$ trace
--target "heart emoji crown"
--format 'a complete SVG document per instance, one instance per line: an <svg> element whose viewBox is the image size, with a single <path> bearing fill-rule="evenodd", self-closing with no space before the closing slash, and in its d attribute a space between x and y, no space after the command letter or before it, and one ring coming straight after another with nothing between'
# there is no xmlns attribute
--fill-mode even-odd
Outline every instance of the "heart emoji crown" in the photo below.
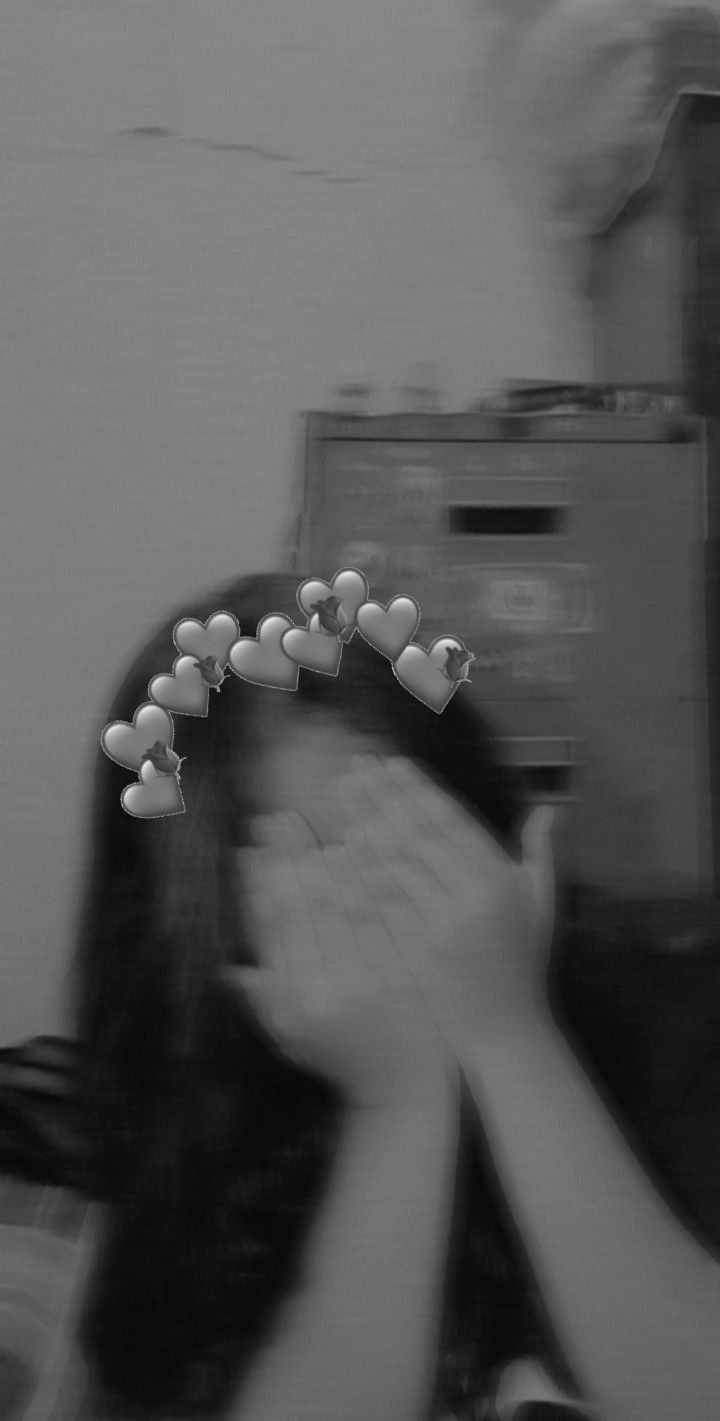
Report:
<svg viewBox="0 0 720 1421"><path fill-rule="evenodd" d="M438 636L427 649L412 639L422 619L417 602L408 595L395 596L386 605L371 599L365 574L354 568L342 568L329 584L319 579L305 579L298 588L297 602L307 621L303 627L281 614L268 614L259 622L254 636L242 636L236 617L225 611L215 613L204 623L185 617L174 627L173 638L178 653L171 672L152 676L148 688L149 699L136 709L132 723L117 720L106 725L101 735L101 748L112 761L137 772L137 780L121 793L121 806L135 818L159 818L186 812L179 781L183 760L173 749L174 728L171 713L204 717L208 714L211 691L220 692L228 670L249 683L286 691L297 691L301 666L330 677L338 675L344 646L358 630L365 641L390 661L395 678L418 700L440 715L467 675L474 657L455 636Z"/></svg>

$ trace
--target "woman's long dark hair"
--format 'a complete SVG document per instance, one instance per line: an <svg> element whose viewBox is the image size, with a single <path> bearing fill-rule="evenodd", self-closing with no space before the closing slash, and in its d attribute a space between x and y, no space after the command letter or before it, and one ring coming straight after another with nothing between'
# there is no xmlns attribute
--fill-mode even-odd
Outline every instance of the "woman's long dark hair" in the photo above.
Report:
<svg viewBox="0 0 720 1421"><path fill-rule="evenodd" d="M124 1415L220 1413L227 1405L287 1290L297 1281L303 1240L328 1178L343 1109L334 1089L284 1058L251 1014L220 982L220 965L253 961L235 882L235 847L244 841L250 808L229 769L248 753L264 693L230 673L219 694L211 692L208 716L176 716L174 748L183 756L184 815L141 821L123 812L119 795L132 776L97 749L90 854L75 973L78 1034L85 1053L84 1118L90 1144L90 1191L108 1202L108 1223L83 1324L82 1341L103 1396L115 1398ZM325 706L365 733L377 730L419 761L515 851L523 803L515 779L497 764L488 732L460 694L440 717L414 699L396 681L388 662L356 636L345 650L337 679L301 671L295 704ZM180 608L148 643L127 674L105 720L132 720L153 676L170 668L174 659L173 628L183 615L205 620L216 611L233 612L246 636L268 612L282 612L299 622L295 579L270 574L244 579Z"/></svg>

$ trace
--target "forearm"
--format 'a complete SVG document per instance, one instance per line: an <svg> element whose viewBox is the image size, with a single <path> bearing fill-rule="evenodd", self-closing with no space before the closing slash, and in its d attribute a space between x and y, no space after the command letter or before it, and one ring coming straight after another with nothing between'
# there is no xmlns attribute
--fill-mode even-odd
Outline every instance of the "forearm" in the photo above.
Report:
<svg viewBox="0 0 720 1421"><path fill-rule="evenodd" d="M330 1190L309 1241L305 1286L289 1301L276 1339L260 1360L237 1415L244 1421L421 1421L429 1403L435 1366L457 1146L458 1098L456 1083L443 1080L427 1103L400 1110L351 1112Z"/></svg>
<svg viewBox="0 0 720 1421"><path fill-rule="evenodd" d="M552 1318L573 1367L598 1405L603 1421L675 1421L679 1414L710 1421L720 1407L720 1269L670 1214L628 1148L620 1132L552 1021L540 1013L511 1023L504 1032L466 1034L459 1046L461 1063L477 1103L505 1197L520 1230Z"/></svg>

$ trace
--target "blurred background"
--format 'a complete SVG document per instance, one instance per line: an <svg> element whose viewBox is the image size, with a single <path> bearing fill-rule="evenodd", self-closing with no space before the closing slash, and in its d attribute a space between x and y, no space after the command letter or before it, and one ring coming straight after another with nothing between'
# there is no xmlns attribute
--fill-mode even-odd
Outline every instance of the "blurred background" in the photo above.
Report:
<svg viewBox="0 0 720 1421"><path fill-rule="evenodd" d="M714 191L719 6L456 0L152 0L5 0L0 47L0 667L2 753L0 1041L59 1029L82 861L89 774L114 682L154 622L207 586L279 563L329 577L341 552L373 564L379 533L311 515L334 504L328 470L352 489L370 468L364 509L375 509L404 471L406 499L387 515L380 585L417 596L426 624L461 613L461 622L438 626L490 658L473 692L497 701L500 726L533 772L535 793L576 799L565 771L578 760L590 705L598 725L613 724L593 761L595 781L616 782L616 799L583 829L591 872L611 882L619 866L684 875L703 888L713 884L710 606L704 557L712 546L713 352L720 326L711 316L717 220L704 194ZM498 562L512 601L493 622L486 567ZM634 806L628 835L605 853L622 796ZM642 648L646 660L623 700L617 685ZM526 572L534 564L582 569L558 589L557 574ZM634 639L617 640L634 605L646 608ZM598 585L592 612L576 612L591 576ZM435 519L399 535L421 506ZM364 456L346 457L363 426ZM451 444L465 447L469 465L446 454ZM624 518L624 552L609 557Z"/></svg>

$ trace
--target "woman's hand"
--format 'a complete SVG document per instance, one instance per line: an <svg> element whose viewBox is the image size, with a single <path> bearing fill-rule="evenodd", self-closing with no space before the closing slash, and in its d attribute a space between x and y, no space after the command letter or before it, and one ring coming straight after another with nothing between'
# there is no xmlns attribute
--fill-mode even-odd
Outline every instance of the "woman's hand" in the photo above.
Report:
<svg viewBox="0 0 720 1421"><path fill-rule="evenodd" d="M381 913L397 948L442 1026L501 1031L510 1018L547 1013L546 976L553 927L555 887L551 838L552 812L543 806L529 813L522 834L522 862L518 865L498 844L489 831L408 760L358 757L344 787L346 802L352 805L354 826L346 835L346 846L360 880Z"/></svg>
<svg viewBox="0 0 720 1421"><path fill-rule="evenodd" d="M438 1028L381 915L356 871L350 853L340 845L322 848L299 815L283 814L255 821L256 848L242 850L239 856L243 891L253 924L260 968L228 970L225 978L248 998L268 1031L291 1058L335 1083L353 1106L377 1108L418 1104L442 1091L447 1081L447 1059Z"/></svg>

